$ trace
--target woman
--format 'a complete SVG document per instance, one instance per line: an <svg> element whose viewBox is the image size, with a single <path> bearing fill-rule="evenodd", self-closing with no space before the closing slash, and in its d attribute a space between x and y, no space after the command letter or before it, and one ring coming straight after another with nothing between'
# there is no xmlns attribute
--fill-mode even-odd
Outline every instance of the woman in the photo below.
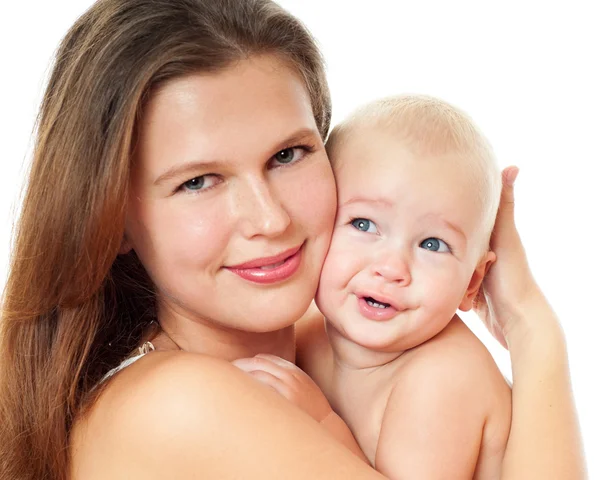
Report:
<svg viewBox="0 0 600 480"><path fill-rule="evenodd" d="M73 26L61 45L41 109L38 137L3 301L0 392L2 423L0 437L1 479L174 478L382 478L302 412L231 365L229 361L263 352L294 360L294 324L309 307L328 245L335 209L334 183L323 145L329 127L330 103L320 55L307 31L294 18L268 0L200 2L196 0L100 0ZM486 283L490 309L482 302L483 317L512 350L514 370L514 417L502 478L576 478L583 473L562 335L554 316L530 276L512 218L512 183L516 171L510 169L494 246L499 259ZM116 374L114 369L149 338L155 350ZM571 439L572 453L559 455L547 432Z"/></svg>

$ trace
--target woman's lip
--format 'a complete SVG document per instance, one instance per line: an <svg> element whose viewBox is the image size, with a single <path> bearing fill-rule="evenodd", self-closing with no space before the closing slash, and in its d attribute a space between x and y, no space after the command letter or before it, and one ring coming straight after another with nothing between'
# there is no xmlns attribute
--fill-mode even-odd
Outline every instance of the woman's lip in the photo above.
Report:
<svg viewBox="0 0 600 480"><path fill-rule="evenodd" d="M291 277L300 267L302 259L302 246L287 251L282 254L272 257L268 257L269 263L264 262L266 257L243 264L241 268L239 266L231 267L226 267L226 269L244 279L259 284L270 284L284 281ZM264 269L260 267L270 266L270 268ZM289 251L292 255L285 256ZM246 265L259 265L248 267Z"/></svg>
<svg viewBox="0 0 600 480"><path fill-rule="evenodd" d="M268 257L264 257L256 259L236 265L230 266L225 267L231 269L245 269L258 268L275 264L283 261L292 256L299 251L303 244L289 249L279 254L272 256Z"/></svg>

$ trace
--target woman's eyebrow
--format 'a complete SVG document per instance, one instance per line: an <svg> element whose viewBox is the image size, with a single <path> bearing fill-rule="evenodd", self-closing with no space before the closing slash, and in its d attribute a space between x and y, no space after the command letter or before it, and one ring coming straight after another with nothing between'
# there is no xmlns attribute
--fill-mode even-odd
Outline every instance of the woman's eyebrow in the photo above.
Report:
<svg viewBox="0 0 600 480"><path fill-rule="evenodd" d="M209 170L214 168L218 165L222 166L223 162L213 161L192 161L174 166L163 173L154 181L154 185L159 185L177 177L184 176L186 173L191 174L196 172L201 169L204 170Z"/></svg>
<svg viewBox="0 0 600 480"><path fill-rule="evenodd" d="M321 139L320 133L314 128L306 127L299 129L286 137L284 141L279 142L273 150L273 154L285 149L292 147L300 143L311 140L314 141L315 138Z"/></svg>

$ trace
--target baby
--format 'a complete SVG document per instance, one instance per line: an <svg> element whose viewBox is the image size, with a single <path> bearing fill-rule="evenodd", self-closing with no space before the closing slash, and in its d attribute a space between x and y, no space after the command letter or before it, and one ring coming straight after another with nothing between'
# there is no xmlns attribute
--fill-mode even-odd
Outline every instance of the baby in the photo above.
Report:
<svg viewBox="0 0 600 480"><path fill-rule="evenodd" d="M327 145L336 177L339 207L329 252L322 271L316 302L325 319L314 317L298 327L298 363L322 389L334 410L344 419L373 467L391 478L498 478L509 431L511 412L511 391L488 351L454 312L470 310L485 274L496 258L488 248L499 200L502 180L488 143L465 114L444 102L428 97L405 96L382 100L364 107L333 131Z"/></svg>
<svg viewBox="0 0 600 480"><path fill-rule="evenodd" d="M316 301L319 311L309 311L297 325L297 363L313 380L291 363L268 354L233 362L299 406L328 429L335 437L391 479L439 479L498 478L510 427L512 393L488 351L455 313L471 309L484 276L496 257L488 248L501 190L501 179L490 146L465 114L444 102L429 97L403 96L368 104L332 131L327 146L336 179L339 205L332 241L321 275Z"/></svg>

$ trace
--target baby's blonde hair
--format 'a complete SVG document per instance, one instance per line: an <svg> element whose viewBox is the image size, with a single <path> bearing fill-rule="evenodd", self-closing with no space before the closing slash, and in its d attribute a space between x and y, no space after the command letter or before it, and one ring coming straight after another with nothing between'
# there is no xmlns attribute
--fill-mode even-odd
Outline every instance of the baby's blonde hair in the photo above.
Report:
<svg viewBox="0 0 600 480"><path fill-rule="evenodd" d="M447 102L433 97L420 95L404 95L385 98L372 102L357 109L345 120L333 129L327 141L327 150L334 165L339 161L336 157L336 149L352 134L357 134L356 129L368 127L388 132L396 136L417 155L427 157L458 156L466 162L468 167L478 200L482 206L483 220L482 227L487 247L494 223L501 193L501 176L492 148L487 140L467 114Z"/></svg>

